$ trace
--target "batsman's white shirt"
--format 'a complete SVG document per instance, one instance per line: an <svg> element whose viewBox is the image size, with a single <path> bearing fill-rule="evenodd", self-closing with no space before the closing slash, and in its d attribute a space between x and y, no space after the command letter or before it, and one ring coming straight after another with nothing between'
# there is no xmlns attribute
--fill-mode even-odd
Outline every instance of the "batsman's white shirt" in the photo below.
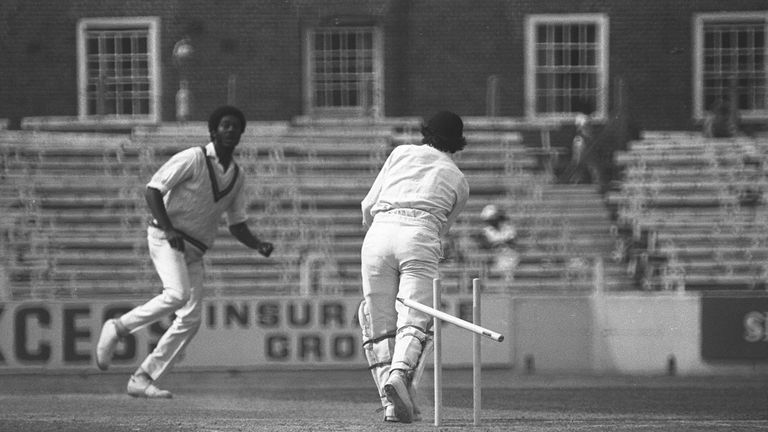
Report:
<svg viewBox="0 0 768 432"><path fill-rule="evenodd" d="M218 161L213 143L209 143L205 148L205 156L199 147L189 148L174 155L156 172L147 185L160 191L164 196L164 203L173 227L202 242L209 248L213 245L222 213L226 216L227 224L232 225L247 221L244 173L232 162L226 171ZM206 156L211 163L206 162Z"/></svg>
<svg viewBox="0 0 768 432"><path fill-rule="evenodd" d="M436 149L428 145L400 145L393 150L385 162L369 192L361 203L364 226L370 227L376 214L396 209L414 209L426 212L434 216L440 235L445 235L465 206L469 195L469 187L464 175L458 168L449 154Z"/></svg>

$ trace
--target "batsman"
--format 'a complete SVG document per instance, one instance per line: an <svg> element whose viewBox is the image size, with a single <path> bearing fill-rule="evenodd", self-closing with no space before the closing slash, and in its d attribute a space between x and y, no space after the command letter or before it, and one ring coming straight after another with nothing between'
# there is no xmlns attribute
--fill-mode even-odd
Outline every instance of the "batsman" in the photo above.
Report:
<svg viewBox="0 0 768 432"><path fill-rule="evenodd" d="M461 117L449 111L440 111L421 127L422 145L403 144L393 149L361 204L364 226L367 230L361 252L361 261L363 300L359 309L364 351L385 412L384 421L410 423L421 418L416 403L416 389L431 347L431 329L432 317L425 313L405 306L395 299L399 297L426 304L432 304L432 280L438 277L438 264L442 256L441 238L446 234L465 206L469 195L469 187L464 175L454 162L452 155L466 147Z"/></svg>

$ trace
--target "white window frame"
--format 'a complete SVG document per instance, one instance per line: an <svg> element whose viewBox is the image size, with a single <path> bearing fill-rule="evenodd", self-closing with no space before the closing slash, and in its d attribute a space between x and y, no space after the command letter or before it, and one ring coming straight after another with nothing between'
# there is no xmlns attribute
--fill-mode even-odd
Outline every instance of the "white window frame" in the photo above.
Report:
<svg viewBox="0 0 768 432"><path fill-rule="evenodd" d="M596 26L596 39L597 43L596 64L598 69L597 84L598 91L593 119L600 121L606 119L608 114L609 74L609 20L606 14L537 14L527 16L525 24L525 57L526 65L525 90L526 94L525 105L526 116L533 119L562 120L572 120L577 113L573 112L549 113L536 111L536 91L537 51L536 47L537 27L542 24L592 24Z"/></svg>
<svg viewBox="0 0 768 432"><path fill-rule="evenodd" d="M104 123L129 125L161 122L161 98L162 92L160 50L160 17L105 17L103 18L85 18L78 21L77 32L78 92L78 119L83 122L96 120ZM149 61L150 94L149 103L149 113L145 115L98 115L88 114L88 96L87 91L88 77L86 32L91 28L100 28L129 29L138 27L147 29L148 37L147 46Z"/></svg>
<svg viewBox="0 0 768 432"><path fill-rule="evenodd" d="M373 62L372 69L373 79L372 100L366 113L364 105L356 107L315 107L315 85L313 74L313 66L315 62L313 44L315 34L319 30L334 27L330 26L321 26L305 29L304 36L304 87L303 97L305 114L314 117L327 117L331 118L346 117L360 117L379 118L383 116L384 110L384 79L383 36L381 28L377 26L359 25L340 27L341 28L372 30L372 38Z"/></svg>
<svg viewBox="0 0 768 432"><path fill-rule="evenodd" d="M704 117L707 107L704 106L704 26L709 22L716 21L720 22L731 21L735 23L744 22L764 22L764 65L766 77L766 85L768 85L768 11L754 11L748 12L702 13L694 15L693 20L693 97L693 120L701 121ZM768 107L764 110L742 110L740 114L741 120L763 120L768 118Z"/></svg>

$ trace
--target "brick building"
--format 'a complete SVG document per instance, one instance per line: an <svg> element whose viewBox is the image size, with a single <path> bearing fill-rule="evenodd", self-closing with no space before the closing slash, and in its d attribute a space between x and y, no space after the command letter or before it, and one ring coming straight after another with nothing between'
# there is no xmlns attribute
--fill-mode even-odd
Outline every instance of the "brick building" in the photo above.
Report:
<svg viewBox="0 0 768 432"><path fill-rule="evenodd" d="M707 106L719 97L735 90L743 120L757 122L768 121L768 3L764 0L570 0L266 0L262 1L140 0L4 0L0 6L0 118L10 118L11 127L18 126L22 118L47 117L74 124L122 127L177 119L177 90L184 84L192 96L188 119L202 120L211 107L228 102L240 105L252 120L283 121L298 117L386 117L419 116L446 107L468 116L488 115L534 119L570 119L578 111L593 112L597 118L608 118L620 98L625 101L634 121L646 129L694 129Z"/></svg>

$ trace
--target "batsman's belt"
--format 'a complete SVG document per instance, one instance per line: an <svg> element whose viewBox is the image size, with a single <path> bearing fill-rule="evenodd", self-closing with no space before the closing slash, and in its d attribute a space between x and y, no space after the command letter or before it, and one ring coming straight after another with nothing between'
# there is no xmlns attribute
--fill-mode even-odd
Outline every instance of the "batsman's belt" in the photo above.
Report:
<svg viewBox="0 0 768 432"><path fill-rule="evenodd" d="M426 211L412 208L394 208L376 214L374 220L378 219L385 220L399 220L424 226L439 232L442 225L436 216Z"/></svg>
<svg viewBox="0 0 768 432"><path fill-rule="evenodd" d="M189 243L204 253L207 251L208 247L206 244L199 240L198 240L182 231L177 229L175 230L181 234L185 241ZM154 228L162 229L157 223L157 221L153 219L148 220L148 225Z"/></svg>

